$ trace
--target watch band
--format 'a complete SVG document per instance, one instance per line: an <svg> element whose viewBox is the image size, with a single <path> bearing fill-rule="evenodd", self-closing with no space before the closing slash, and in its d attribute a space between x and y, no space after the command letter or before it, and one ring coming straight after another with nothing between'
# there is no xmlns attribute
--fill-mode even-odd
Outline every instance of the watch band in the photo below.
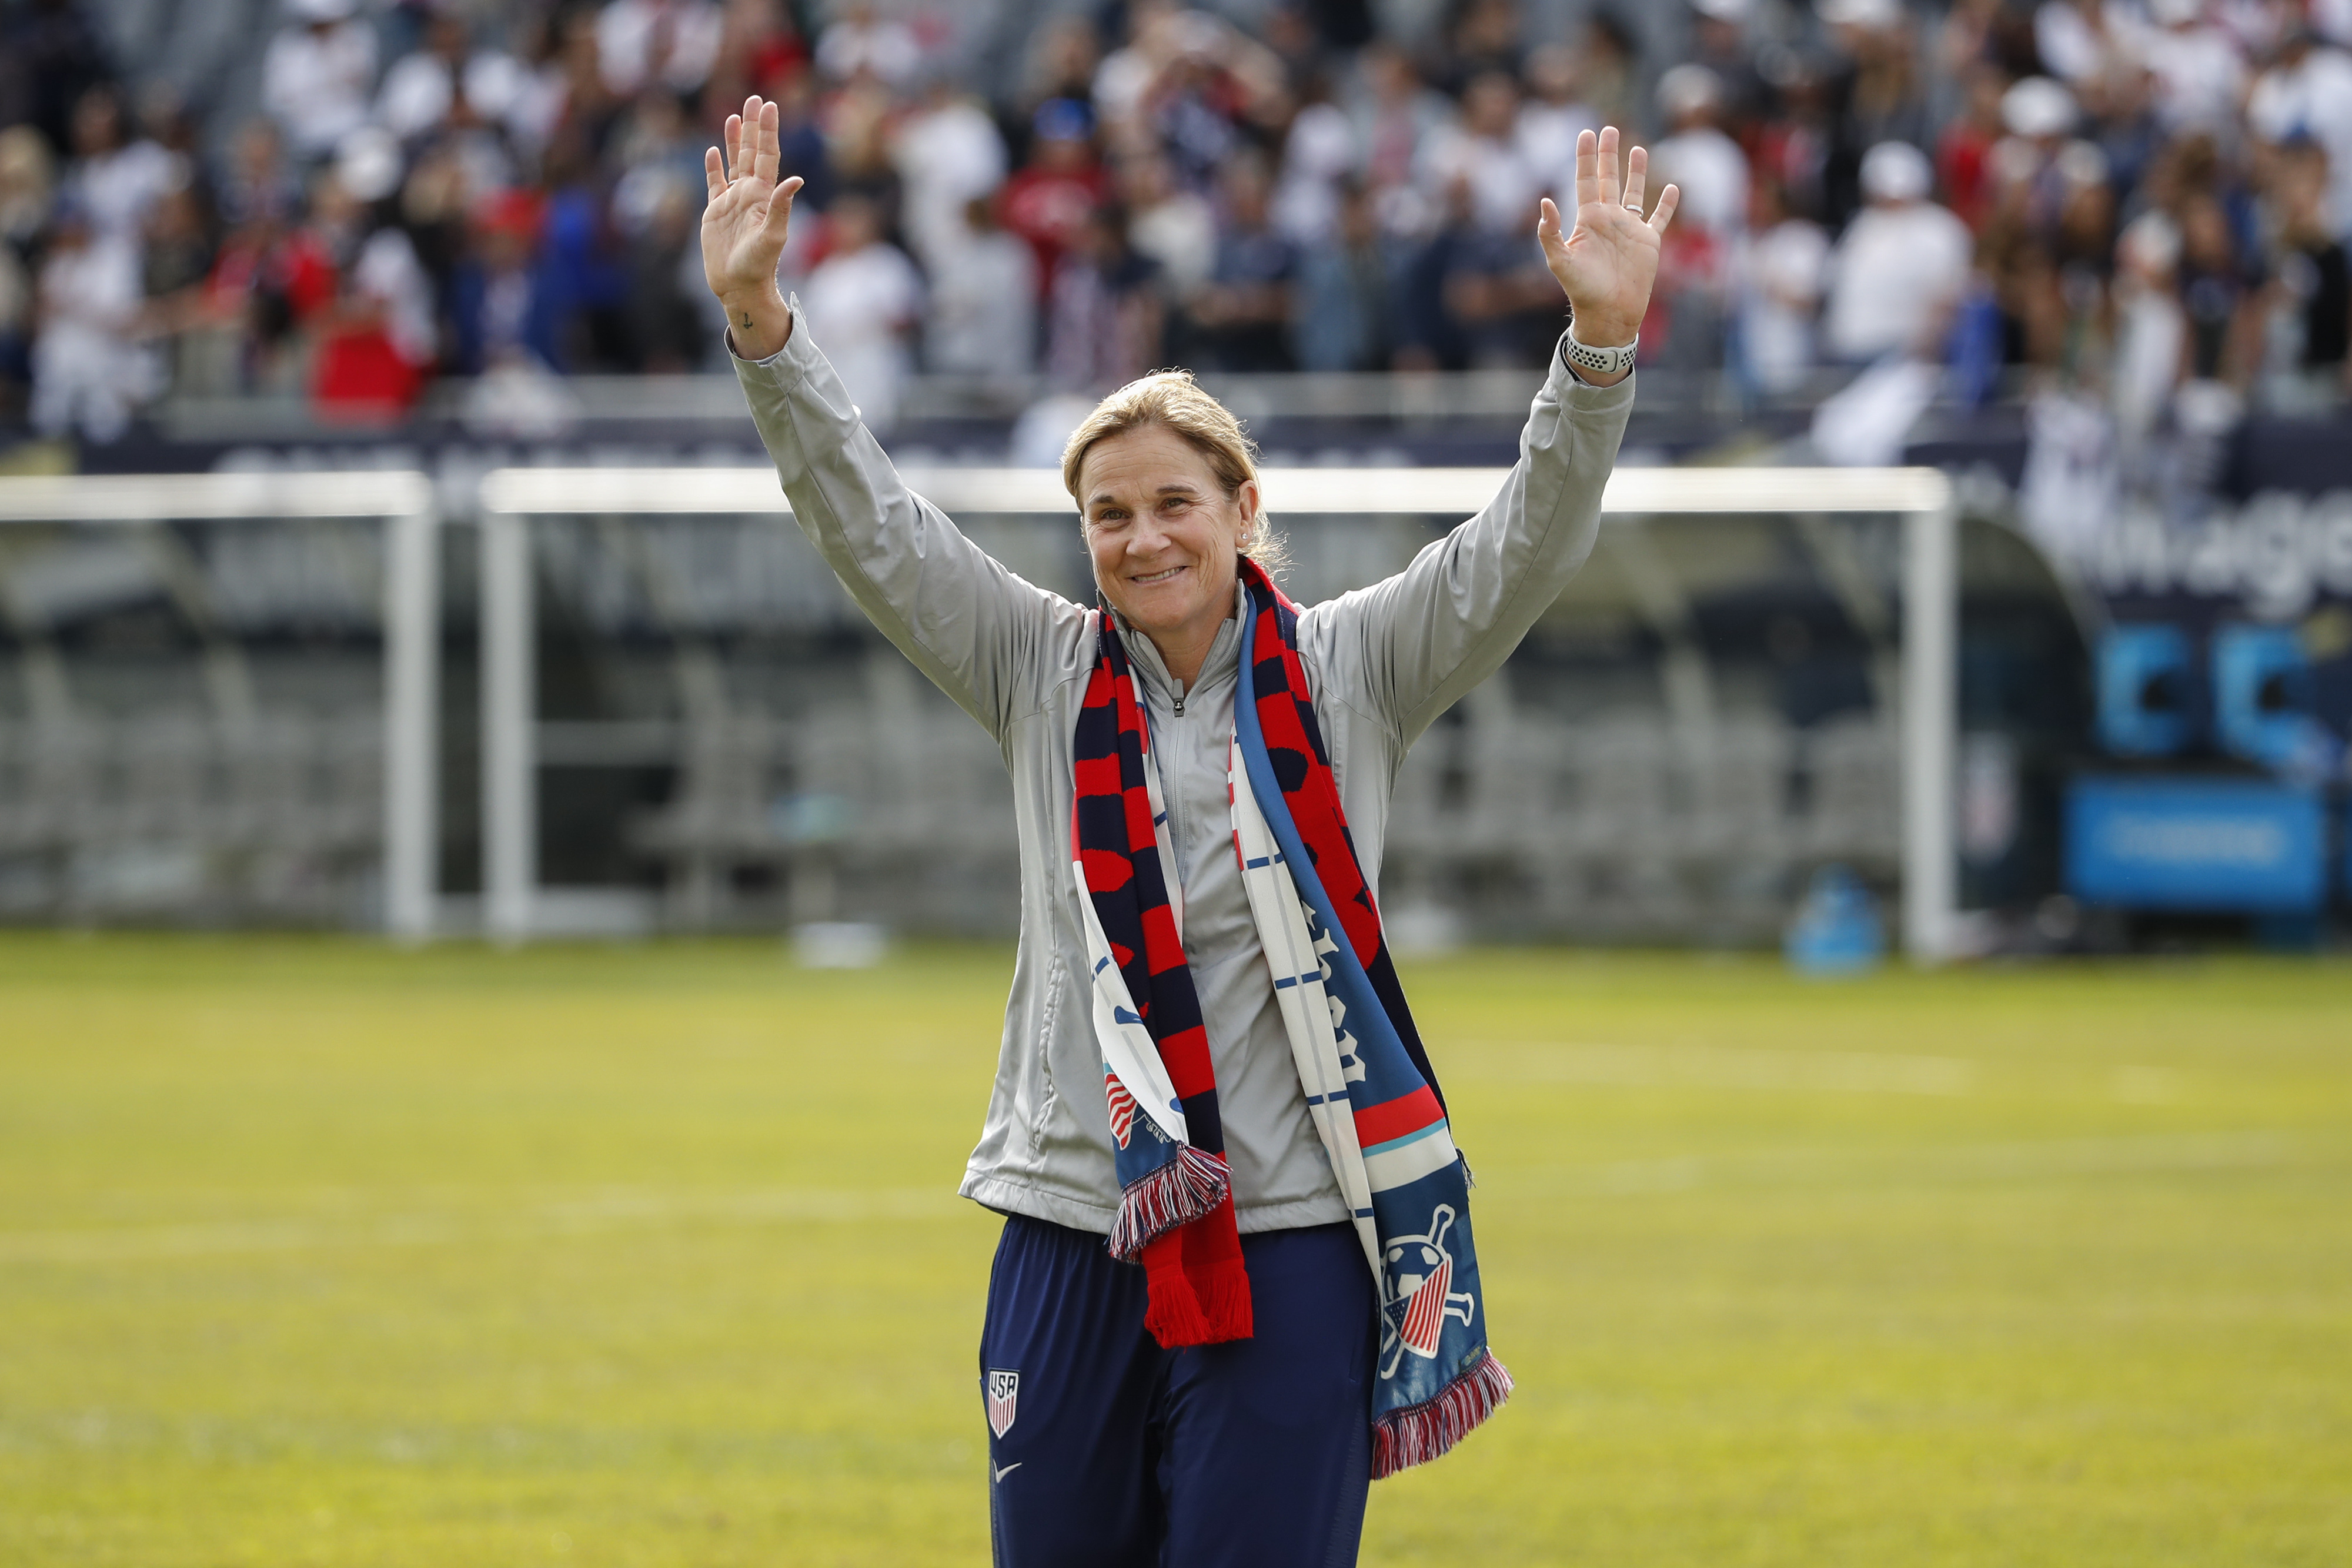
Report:
<svg viewBox="0 0 2352 1568"><path fill-rule="evenodd" d="M1638 334L1633 340L1621 347L1597 348L1580 342L1575 336L1572 328L1562 336L1561 346L1562 357L1572 368L1600 375L1613 375L1631 371L1633 367L1639 344Z"/></svg>

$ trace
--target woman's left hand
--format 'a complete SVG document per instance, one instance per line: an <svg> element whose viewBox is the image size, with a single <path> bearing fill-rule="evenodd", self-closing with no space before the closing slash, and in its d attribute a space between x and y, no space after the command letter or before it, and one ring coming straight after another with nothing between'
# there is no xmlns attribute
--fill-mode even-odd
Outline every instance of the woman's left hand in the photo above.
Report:
<svg viewBox="0 0 2352 1568"><path fill-rule="evenodd" d="M1538 234L1549 267L1570 300L1577 340L1596 348L1618 347L1632 342L1645 314L1655 278L1663 236L1680 199L1678 187L1669 183L1659 194L1654 212L1646 220L1642 214L1648 161L1645 148L1632 148L1622 184L1618 173L1619 133L1614 126L1580 134L1577 149L1577 212L1574 230L1563 236L1559 210L1549 197L1542 199Z"/></svg>

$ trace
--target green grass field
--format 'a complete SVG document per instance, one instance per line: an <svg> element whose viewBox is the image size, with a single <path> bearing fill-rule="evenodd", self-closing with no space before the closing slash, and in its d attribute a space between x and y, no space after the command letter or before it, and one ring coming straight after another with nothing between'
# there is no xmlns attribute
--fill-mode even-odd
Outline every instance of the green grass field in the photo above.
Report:
<svg viewBox="0 0 2352 1568"><path fill-rule="evenodd" d="M927 947L866 974L797 972L772 943L404 954L333 941L19 936L0 940L0 1563L203 1568L231 1564L981 1564L987 1479L974 1349L995 1220L951 1196L990 1083L1008 952ZM1450 1458L1374 1489L1367 1563L1652 1568L2344 1564L2352 1554L2352 968L2252 961L2027 969L1804 985L1766 961L1513 952L1418 964L1407 975L1473 1160L1494 1343L1520 1382L1513 1404Z"/></svg>

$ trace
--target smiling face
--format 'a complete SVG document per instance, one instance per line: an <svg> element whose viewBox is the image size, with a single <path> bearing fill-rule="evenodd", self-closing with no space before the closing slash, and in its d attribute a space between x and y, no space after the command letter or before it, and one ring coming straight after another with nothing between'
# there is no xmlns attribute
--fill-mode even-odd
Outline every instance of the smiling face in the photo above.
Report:
<svg viewBox="0 0 2352 1568"><path fill-rule="evenodd" d="M1176 666L1197 662L1221 622L1234 613L1239 547L1256 524L1260 497L1254 479L1227 496L1206 456L1171 428L1147 423L1097 442L1085 455L1078 484L1085 535L1098 588L1125 621L1152 638L1181 678L1192 678Z"/></svg>

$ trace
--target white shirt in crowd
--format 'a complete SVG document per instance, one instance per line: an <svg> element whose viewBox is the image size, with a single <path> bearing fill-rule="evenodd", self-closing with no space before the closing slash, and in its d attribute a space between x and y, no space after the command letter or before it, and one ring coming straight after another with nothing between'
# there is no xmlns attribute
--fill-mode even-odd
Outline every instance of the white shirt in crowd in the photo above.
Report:
<svg viewBox="0 0 2352 1568"><path fill-rule="evenodd" d="M1516 143L1473 134L1456 123L1435 129L1424 141L1419 161L1419 182L1433 203L1443 211L1445 194L1458 179L1467 183L1475 225L1489 234L1532 228L1537 199L1548 186Z"/></svg>
<svg viewBox="0 0 2352 1568"><path fill-rule="evenodd" d="M992 193L1007 173L1007 152L994 120L969 99L958 98L915 113L904 122L893 143L893 159L902 183L901 217L908 238L920 260L936 274L960 265L958 246L970 232L962 214L968 202Z"/></svg>
<svg viewBox="0 0 2352 1568"><path fill-rule="evenodd" d="M1824 229L1809 220L1791 218L1747 238L1738 249L1734 267L1738 295L1740 340L1748 370L1757 386L1769 393L1789 391L1800 383L1815 361L1814 322L1831 259L1831 243Z"/></svg>
<svg viewBox="0 0 2352 1568"><path fill-rule="evenodd" d="M184 161L152 141L142 140L111 152L80 159L69 171L66 186L100 235L139 242L147 214L156 200L188 179Z"/></svg>
<svg viewBox="0 0 2352 1568"><path fill-rule="evenodd" d="M401 356L413 365L427 365L436 358L436 343L432 286L404 230L389 225L376 229L364 243L352 268L352 289L358 296L384 308L386 335Z"/></svg>
<svg viewBox="0 0 2352 1568"><path fill-rule="evenodd" d="M33 393L30 415L36 430L55 437L77 429L95 441L109 442L121 437L137 403L153 392L157 369L152 354L131 340L129 333L144 299L139 249L131 237L92 234L85 245L58 246L43 265L38 285L41 326L32 349Z"/></svg>
<svg viewBox="0 0 2352 1568"><path fill-rule="evenodd" d="M457 103L454 74L446 59L428 50L420 50L397 60L387 73L376 105L379 122L404 141L419 137L443 124ZM509 54L488 49L475 52L465 63L463 79L466 100L478 115L494 122L506 122L524 106L531 86L529 71Z"/></svg>
<svg viewBox="0 0 2352 1568"><path fill-rule="evenodd" d="M921 62L921 48L914 34L902 22L870 17L845 17L828 26L820 36L815 53L816 66L835 81L845 81L863 68L886 84L900 85L911 78Z"/></svg>
<svg viewBox="0 0 2352 1568"><path fill-rule="evenodd" d="M988 376L1019 376L1031 371L1034 361L1036 284L1034 253L1024 240L999 229L978 234L961 223L954 248L956 266L936 269L929 297L925 349L930 369L942 372Z"/></svg>
<svg viewBox="0 0 2352 1568"><path fill-rule="evenodd" d="M1928 353L1927 335L1966 284L1972 260L1973 236L1959 217L1933 202L1913 201L1869 205L1853 219L1833 253L1831 287L1824 325L1830 352L1848 361L1870 361L1889 353Z"/></svg>
<svg viewBox="0 0 2352 1568"><path fill-rule="evenodd" d="M1737 234L1746 227L1749 195L1749 172L1745 154L1730 137L1712 126L1701 125L1675 133L1657 143L1652 152L1653 169L1644 200L1652 201L1667 182L1679 183L1681 193L1675 221L1690 223L1723 236Z"/></svg>
<svg viewBox="0 0 2352 1568"><path fill-rule="evenodd" d="M622 97L632 96L649 80L656 80L674 92L697 90L708 78L716 61L723 30L723 16L719 6L703 0L614 0L597 16L598 68L607 88Z"/></svg>
<svg viewBox="0 0 2352 1568"><path fill-rule="evenodd" d="M1326 241L1337 225L1339 204L1338 182L1359 168L1360 158L1354 125L1343 110L1327 101L1305 106L1294 119L1285 143L1281 178L1273 197L1272 214L1276 228L1298 244L1311 246Z"/></svg>
<svg viewBox="0 0 2352 1568"><path fill-rule="evenodd" d="M289 26L273 37L263 61L262 100L264 108L283 129L297 153L309 159L331 152L347 134L368 121L377 64L377 38L373 24L354 17L316 31L308 26Z"/></svg>
<svg viewBox="0 0 2352 1568"><path fill-rule="evenodd" d="M813 271L800 295L811 326L866 422L878 430L894 423L910 367L904 332L919 319L922 303L922 281L909 258L894 246L877 241L852 252L833 254Z"/></svg>
<svg viewBox="0 0 2352 1568"><path fill-rule="evenodd" d="M1166 287L1180 298L1207 284L1214 269L1217 241L1216 216L1211 203L1197 193L1178 188L1135 210L1129 224L1129 242L1137 251L1159 264Z"/></svg>
<svg viewBox="0 0 2352 1568"><path fill-rule="evenodd" d="M2329 164L2329 214L2340 231L2352 221L2352 55L2333 47L2314 47L2294 67L2274 66L2255 80L2245 114L2253 134L2274 144L2305 134L2325 149Z"/></svg>
<svg viewBox="0 0 2352 1568"><path fill-rule="evenodd" d="M1517 138L1518 153L1543 189L1566 206L1573 199L1576 142L1581 131L1601 129L1598 116L1582 102L1559 104L1534 98L1522 105L1517 115Z"/></svg>
<svg viewBox="0 0 2352 1568"><path fill-rule="evenodd" d="M2097 76L2123 59L2138 59L2140 40L2148 28L2144 16L2136 16L2115 0L2090 0L2084 5L2065 0L2049 0L2033 13L2035 47L2050 75L2073 83Z"/></svg>
<svg viewBox="0 0 2352 1568"><path fill-rule="evenodd" d="M2233 125L2246 75L2243 59L2234 40L2219 27L2200 26L2151 31L2142 44L2146 60L2154 78L2154 101L2158 117L2168 130L2178 131L2199 126L2228 128Z"/></svg>

